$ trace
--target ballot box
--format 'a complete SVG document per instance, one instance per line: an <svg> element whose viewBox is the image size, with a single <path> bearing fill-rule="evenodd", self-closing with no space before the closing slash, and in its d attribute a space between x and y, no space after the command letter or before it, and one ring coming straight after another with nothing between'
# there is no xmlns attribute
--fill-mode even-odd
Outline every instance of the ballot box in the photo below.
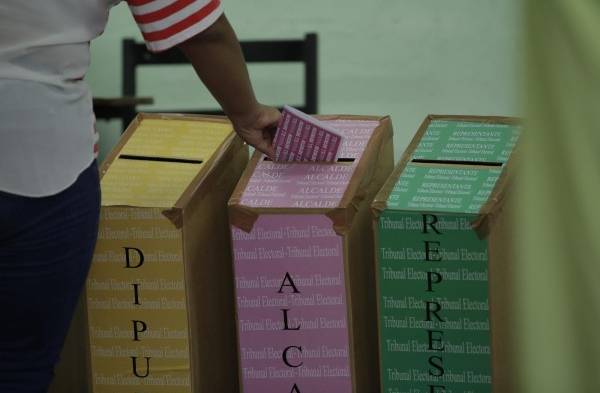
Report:
<svg viewBox="0 0 600 393"><path fill-rule="evenodd" d="M515 377L512 358L514 350L511 298L512 239L510 229L511 183L514 171L514 149L521 131L516 119L503 117L431 116L427 117L385 185L377 195L372 205L377 254L376 260L381 392L459 393L512 392Z"/></svg>
<svg viewBox="0 0 600 393"><path fill-rule="evenodd" d="M238 390L235 321L227 202L248 161L248 151L225 118L196 116L140 114L127 129L120 142L101 167L102 201L98 240L86 285L82 312L77 315L87 326L72 326L65 353L65 361L57 371L67 375L56 382L55 391L82 391L81 387L59 386L85 374L94 393L148 393L233 392Z"/></svg>
<svg viewBox="0 0 600 393"><path fill-rule="evenodd" d="M274 163L256 152L237 186L229 203L232 238L240 364L239 374L243 393L370 392L377 381L376 314L374 270L374 253L370 213L371 200L393 169L392 125L389 117L353 116L319 116L342 136L341 150L335 163Z"/></svg>

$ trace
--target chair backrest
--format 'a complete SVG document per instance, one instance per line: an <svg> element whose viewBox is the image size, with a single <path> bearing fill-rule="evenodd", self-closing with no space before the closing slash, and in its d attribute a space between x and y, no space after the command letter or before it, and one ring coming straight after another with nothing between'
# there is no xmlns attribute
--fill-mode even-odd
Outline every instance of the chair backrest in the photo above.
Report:
<svg viewBox="0 0 600 393"><path fill-rule="evenodd" d="M318 94L317 67L317 33L307 33L303 39L291 40L274 40L240 41L241 47L247 63L262 63L299 62L304 64L304 103L300 105L293 105L298 109L306 113L313 114L317 113L318 103L317 98ZM131 39L124 39L122 44L123 56L122 81L122 96L136 96L136 71L138 67L148 65L164 65L185 64L189 62L182 52L175 48L158 54L149 52L143 43L138 43ZM221 110L208 109L204 110L200 109L196 110L182 109L184 110L172 110L168 112L178 112L212 114L222 114ZM136 111L132 110L123 116L123 127L127 126L135 115Z"/></svg>

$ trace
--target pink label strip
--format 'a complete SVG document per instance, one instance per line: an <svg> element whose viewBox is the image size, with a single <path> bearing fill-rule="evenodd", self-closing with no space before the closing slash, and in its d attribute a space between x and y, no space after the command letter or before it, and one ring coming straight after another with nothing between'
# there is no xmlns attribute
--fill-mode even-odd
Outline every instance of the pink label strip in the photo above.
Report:
<svg viewBox="0 0 600 393"><path fill-rule="evenodd" d="M321 215L264 215L259 217L249 234L232 226L240 356L243 393L322 392L351 393L351 381L342 238L333 232L331 220Z"/></svg>
<svg viewBox="0 0 600 393"><path fill-rule="evenodd" d="M323 122L339 131L343 138L338 157L351 160L349 162L329 164L307 164L281 163L266 161L259 162L240 200L243 205L255 207L274 207L327 208L336 207L343 195L366 146L374 130L378 125L378 121L346 120L335 120Z"/></svg>

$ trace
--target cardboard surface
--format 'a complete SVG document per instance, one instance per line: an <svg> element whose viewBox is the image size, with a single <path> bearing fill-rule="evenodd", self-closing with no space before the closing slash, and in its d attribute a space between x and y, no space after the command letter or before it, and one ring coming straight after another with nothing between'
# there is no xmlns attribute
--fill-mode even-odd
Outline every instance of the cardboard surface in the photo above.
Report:
<svg viewBox="0 0 600 393"><path fill-rule="evenodd" d="M146 392L167 393L233 391L237 390L233 289L228 283L231 279L230 251L226 211L226 202L247 161L247 149L235 135L229 122L217 117L140 114L101 168L103 197L98 241L85 291L87 332L89 346L79 340L79 346L87 347L91 363L88 386L63 386L55 391L86 391L91 386L93 393Z"/></svg>
<svg viewBox="0 0 600 393"><path fill-rule="evenodd" d="M322 119L337 124L336 129L345 132L343 151L355 161L334 163L328 166L312 164L276 164L262 160L262 155L256 154L241 179L229 203L233 240L239 342L240 346L240 377L244 393L294 391L370 392L378 379L375 348L367 343L374 341L375 304L372 242L360 238L370 231L369 203L393 167L392 128L388 118L341 116L327 116ZM316 189L310 198L289 190L296 186ZM319 192L328 187L336 188L334 193ZM284 196L273 195L283 190Z"/></svg>
<svg viewBox="0 0 600 393"><path fill-rule="evenodd" d="M510 313L507 292L509 288L508 272L512 261L504 201L512 171L510 159L520 131L515 119L462 116L428 116L392 175L373 202L374 224L377 246L377 280L382 391L510 392L514 374L511 369ZM478 150L473 145L475 139L486 147Z"/></svg>

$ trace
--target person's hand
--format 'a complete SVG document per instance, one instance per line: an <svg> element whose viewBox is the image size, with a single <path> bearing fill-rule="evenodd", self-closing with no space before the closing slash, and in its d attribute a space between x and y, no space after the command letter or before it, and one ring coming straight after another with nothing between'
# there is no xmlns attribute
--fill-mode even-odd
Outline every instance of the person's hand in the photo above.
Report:
<svg viewBox="0 0 600 393"><path fill-rule="evenodd" d="M272 143L276 128L281 115L278 109L266 105L258 104L255 109L250 112L246 115L238 118L231 118L235 130L240 137L247 143L271 158L274 158L274 151Z"/></svg>

